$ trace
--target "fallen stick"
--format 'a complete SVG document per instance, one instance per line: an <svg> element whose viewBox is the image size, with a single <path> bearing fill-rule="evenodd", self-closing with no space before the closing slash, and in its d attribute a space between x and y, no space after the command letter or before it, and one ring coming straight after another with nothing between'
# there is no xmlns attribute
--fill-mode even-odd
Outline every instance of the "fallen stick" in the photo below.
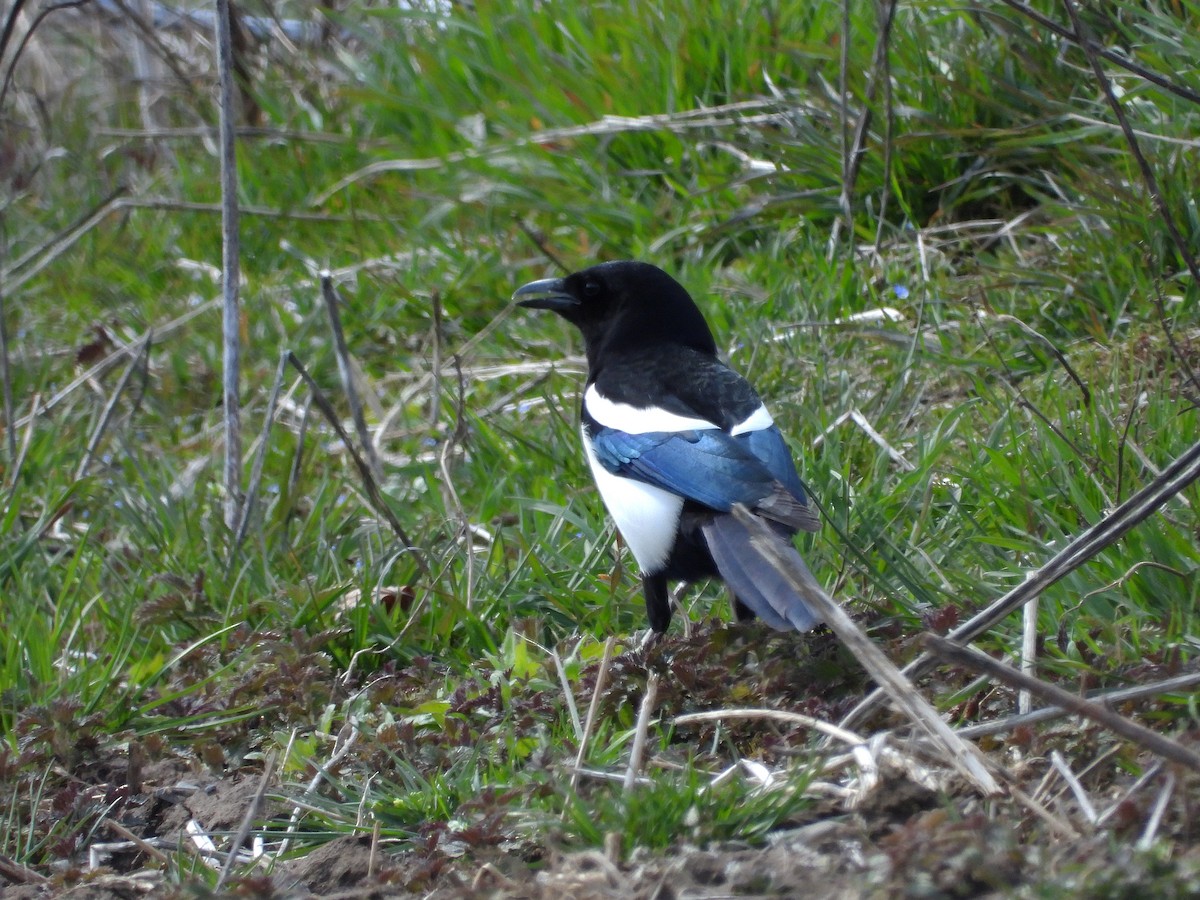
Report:
<svg viewBox="0 0 1200 900"><path fill-rule="evenodd" d="M956 733L967 740L982 737L1071 715L1071 711L1054 706L1047 706L1025 713L957 728ZM1165 694L1194 687L1200 683L1200 671L1174 677L1158 682L1090 694L1087 699L1097 703L1109 704Z"/></svg>
<svg viewBox="0 0 1200 900"><path fill-rule="evenodd" d="M924 647L943 661L958 665L984 674L1011 687L1027 690L1042 701L1085 717L1164 758L1182 764L1200 773L1200 754L1174 740L1136 723L1101 704L1085 699L1056 686L1025 674L974 649L962 646L944 638L926 632L920 639Z"/></svg>
<svg viewBox="0 0 1200 900"><path fill-rule="evenodd" d="M1157 477L1104 518L1083 532L1040 568L1029 572L1023 582L946 635L949 640L965 644L992 628L1014 611L1055 583L1093 558L1143 521L1200 476L1200 441L1177 458ZM839 724L846 729L855 729L883 698L882 690L876 689L861 701ZM926 652L906 665L901 671L908 677L916 677L932 667L933 659Z"/></svg>

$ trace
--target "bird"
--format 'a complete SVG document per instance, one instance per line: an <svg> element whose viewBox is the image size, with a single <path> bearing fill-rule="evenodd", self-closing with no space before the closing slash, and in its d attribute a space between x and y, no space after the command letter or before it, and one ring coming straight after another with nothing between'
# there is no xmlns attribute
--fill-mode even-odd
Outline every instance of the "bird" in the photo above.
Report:
<svg viewBox="0 0 1200 900"><path fill-rule="evenodd" d="M668 273L648 262L624 260L600 263L564 277L537 280L517 288L512 299L523 308L554 311L582 333L588 369L579 413L583 450L605 507L638 564L652 639L662 638L672 619L669 584L719 577L732 592L735 616L739 622L757 617L776 630L811 631L821 619L752 542L749 528L732 513L739 504L770 525L779 550L805 565L791 541L795 533L817 531L821 522L800 479L791 452L763 401L749 382L719 359L711 328L687 290Z"/></svg>

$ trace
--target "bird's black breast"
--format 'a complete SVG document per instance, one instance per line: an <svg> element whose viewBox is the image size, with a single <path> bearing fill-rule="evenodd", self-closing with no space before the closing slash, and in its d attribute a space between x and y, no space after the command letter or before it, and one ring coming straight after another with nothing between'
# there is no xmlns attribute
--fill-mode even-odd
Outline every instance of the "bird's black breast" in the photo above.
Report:
<svg viewBox="0 0 1200 900"><path fill-rule="evenodd" d="M593 371L591 381L605 398L641 409L656 407L679 415L702 418L727 431L744 421L762 405L761 399L747 380L710 355L685 347L667 345L612 355L598 371Z"/></svg>

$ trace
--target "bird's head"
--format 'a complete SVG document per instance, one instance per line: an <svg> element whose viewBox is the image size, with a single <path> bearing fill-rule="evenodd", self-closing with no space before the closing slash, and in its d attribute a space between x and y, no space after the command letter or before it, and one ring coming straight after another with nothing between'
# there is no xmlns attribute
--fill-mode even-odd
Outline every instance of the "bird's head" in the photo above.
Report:
<svg viewBox="0 0 1200 900"><path fill-rule="evenodd" d="M634 349L657 344L674 343L715 355L716 346L706 321L685 289L667 273L648 263L633 261L614 261L600 264L558 279L544 279L521 286L513 295L521 307L552 310L579 328L583 335L589 360L593 366L602 348Z"/></svg>

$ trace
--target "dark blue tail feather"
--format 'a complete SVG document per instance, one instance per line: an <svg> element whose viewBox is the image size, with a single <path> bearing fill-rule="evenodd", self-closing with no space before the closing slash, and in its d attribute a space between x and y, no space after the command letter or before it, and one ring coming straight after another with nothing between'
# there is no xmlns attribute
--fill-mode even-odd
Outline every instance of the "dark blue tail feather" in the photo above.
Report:
<svg viewBox="0 0 1200 900"><path fill-rule="evenodd" d="M789 583L755 548L748 530L731 515L719 515L703 526L704 536L721 577L741 602L775 630L809 631L821 621ZM803 559L784 535L777 535L781 548L803 567Z"/></svg>

